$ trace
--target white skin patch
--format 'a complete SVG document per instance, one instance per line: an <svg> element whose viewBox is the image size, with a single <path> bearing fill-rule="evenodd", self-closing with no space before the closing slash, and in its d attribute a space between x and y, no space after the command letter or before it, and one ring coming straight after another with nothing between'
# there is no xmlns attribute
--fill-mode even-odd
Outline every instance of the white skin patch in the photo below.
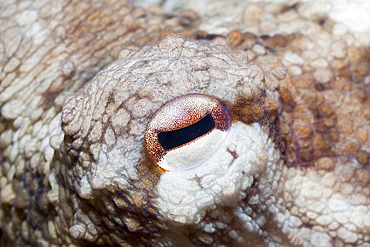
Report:
<svg viewBox="0 0 370 247"><path fill-rule="evenodd" d="M220 146L227 135L227 132L216 129L214 129L209 133L204 136L192 142L193 145L188 144L181 147L167 152L166 154L158 164L158 165L167 170L174 170L179 171L184 170L191 169L200 165L204 163L213 153L217 152Z"/></svg>
<svg viewBox="0 0 370 247"><path fill-rule="evenodd" d="M216 204L227 205L233 203L242 199L243 195L242 191L247 189L253 183L253 176L267 165L267 160L262 158L259 154L263 147L267 147L268 137L262 130L260 124L247 125L241 122L238 122L233 124L227 132L225 138L219 140L217 151L207 152L204 146L200 145L205 143L208 137L211 142L215 140L210 134L203 136L204 142L193 142L186 146L177 149L176 155L180 156L182 151L184 156L189 156L188 151L199 149L208 154L205 158L202 164L191 169L179 171L178 170L165 172L161 177L157 187L159 196L157 201L160 213L167 219L177 222L190 224L199 222L204 215L207 209L215 208ZM176 159L166 160L171 163L170 165L175 166Z"/></svg>

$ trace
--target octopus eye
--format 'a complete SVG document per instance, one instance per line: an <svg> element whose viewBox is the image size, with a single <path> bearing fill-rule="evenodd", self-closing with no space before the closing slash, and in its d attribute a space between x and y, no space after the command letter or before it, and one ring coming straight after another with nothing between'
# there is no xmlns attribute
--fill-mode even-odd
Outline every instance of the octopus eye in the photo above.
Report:
<svg viewBox="0 0 370 247"><path fill-rule="evenodd" d="M186 170L199 165L214 151L213 149L221 143L229 128L231 123L231 116L229 107L218 99L210 96L199 94L190 94L178 97L167 103L156 112L148 125L144 138L144 142L147 152L152 160L164 169L172 171L177 170Z"/></svg>
<svg viewBox="0 0 370 247"><path fill-rule="evenodd" d="M209 114L202 119L197 122L186 127L170 131L165 131L158 134L158 140L161 145L165 150L175 148L190 142L195 139L207 133L212 130L215 126L212 116Z"/></svg>

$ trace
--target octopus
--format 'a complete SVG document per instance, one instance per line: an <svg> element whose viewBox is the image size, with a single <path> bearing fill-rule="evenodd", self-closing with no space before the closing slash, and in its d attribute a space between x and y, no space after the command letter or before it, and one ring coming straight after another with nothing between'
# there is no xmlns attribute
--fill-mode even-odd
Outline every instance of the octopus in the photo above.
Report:
<svg viewBox="0 0 370 247"><path fill-rule="evenodd" d="M144 8L125 1L53 0L18 1L4 0L0 7L0 246L312 246L370 246L370 124L370 54L368 30L357 32L330 16L330 3L285 3L259 2L236 5L244 13L237 21L218 21L217 14L201 16L191 9L167 13L155 6Z"/></svg>

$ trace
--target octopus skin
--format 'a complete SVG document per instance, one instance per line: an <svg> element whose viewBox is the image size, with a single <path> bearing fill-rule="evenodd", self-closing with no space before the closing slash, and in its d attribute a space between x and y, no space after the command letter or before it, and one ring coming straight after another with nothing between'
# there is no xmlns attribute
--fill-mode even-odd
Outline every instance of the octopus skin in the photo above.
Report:
<svg viewBox="0 0 370 247"><path fill-rule="evenodd" d="M154 7L145 10L125 1L31 1L6 2L0 5L0 214L0 246L370 246L369 132L370 110L369 104L370 56L366 33L359 36L326 16L309 14L309 3L293 4L255 3L244 6L244 18L237 26L239 30L210 34L200 30L203 21L194 11L182 11L169 15ZM298 29L290 32L286 27L293 21ZM192 132L207 125L207 129L197 136ZM179 134L192 137L176 139ZM273 24L275 31L267 32Z"/></svg>

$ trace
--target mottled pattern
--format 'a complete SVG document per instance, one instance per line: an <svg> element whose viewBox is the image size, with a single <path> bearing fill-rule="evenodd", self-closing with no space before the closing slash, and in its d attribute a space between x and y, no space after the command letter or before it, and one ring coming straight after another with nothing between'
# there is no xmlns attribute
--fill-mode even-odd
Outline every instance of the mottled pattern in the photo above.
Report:
<svg viewBox="0 0 370 247"><path fill-rule="evenodd" d="M241 22L224 23L224 30L233 32L213 36L196 29L202 22L193 11L184 11L169 15L154 7L144 10L123 1L87 2L75 1L9 1L0 4L0 151L0 221L2 246L82 246L86 245L139 246L190 246L194 245L235 246L370 246L369 134L370 130L369 73L370 61L369 34L353 32L342 24L333 21L308 2L288 6L270 3L248 4ZM145 128L151 117L162 105L174 98L189 93L204 93L221 99L231 107L232 116L231 135L216 148L215 154L204 160L205 167L180 173L165 172L150 160L143 145ZM177 31L190 39L207 39L212 41L187 40L178 35L164 36ZM232 31L234 27L246 32Z"/></svg>

